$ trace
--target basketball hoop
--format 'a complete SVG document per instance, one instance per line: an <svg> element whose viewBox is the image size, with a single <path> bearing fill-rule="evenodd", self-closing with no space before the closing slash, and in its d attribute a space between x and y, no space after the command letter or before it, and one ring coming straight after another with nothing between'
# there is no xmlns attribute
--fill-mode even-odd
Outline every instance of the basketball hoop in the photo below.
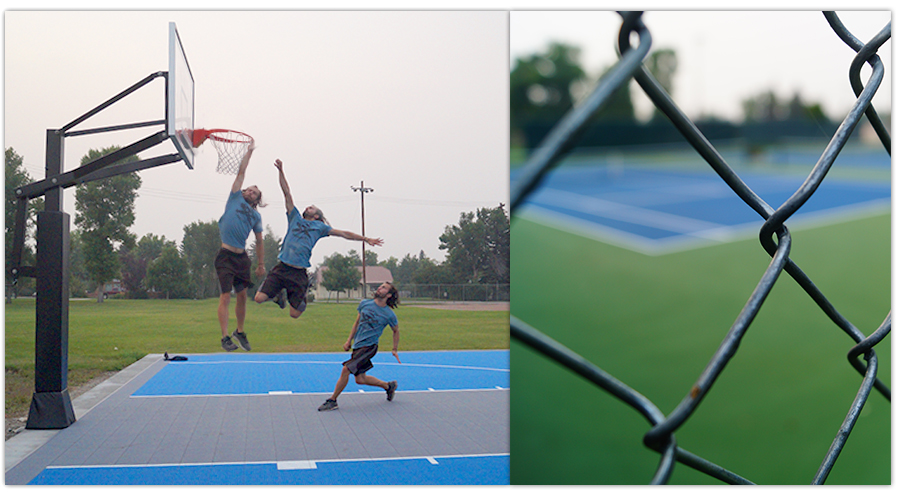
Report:
<svg viewBox="0 0 900 500"><path fill-rule="evenodd" d="M236 175L239 170L240 164L253 138L246 133L225 129L197 129L193 131L193 147L198 147L208 139L212 139L215 148L218 154L219 161L216 170L217 173L229 175Z"/></svg>

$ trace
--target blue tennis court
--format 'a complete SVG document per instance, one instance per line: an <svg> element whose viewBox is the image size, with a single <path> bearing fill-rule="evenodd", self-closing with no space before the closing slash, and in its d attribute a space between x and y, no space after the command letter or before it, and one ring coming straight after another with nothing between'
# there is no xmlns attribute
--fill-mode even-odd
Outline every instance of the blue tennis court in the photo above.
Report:
<svg viewBox="0 0 900 500"><path fill-rule="evenodd" d="M594 166L563 167L553 170L523 206L521 216L537 222L651 255L655 255L754 236L758 231L763 219L748 206L712 171L679 171L671 169L632 167L624 168L598 165ZM788 222L789 227L806 226L889 212L890 207L890 183L844 179L827 179L813 196ZM776 209L797 190L806 178L787 174L776 175L750 172L741 174L743 181L771 206Z"/></svg>
<svg viewBox="0 0 900 500"><path fill-rule="evenodd" d="M318 413L317 408L332 391L348 353L267 354L261 353L184 354L185 361L165 361L161 355L149 355L116 377L131 373L90 410L76 410L77 420L6 471L6 484L86 485L509 485L509 350L477 351L400 352L400 365L389 352L376 354L370 374L384 380L398 380L399 387L390 403L381 389L350 383L339 398L339 410Z"/></svg>

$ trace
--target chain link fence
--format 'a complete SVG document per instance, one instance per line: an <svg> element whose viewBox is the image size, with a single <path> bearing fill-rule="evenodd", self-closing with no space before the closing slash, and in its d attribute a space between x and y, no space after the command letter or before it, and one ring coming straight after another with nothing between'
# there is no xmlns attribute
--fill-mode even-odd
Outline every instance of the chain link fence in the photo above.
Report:
<svg viewBox="0 0 900 500"><path fill-rule="evenodd" d="M510 298L510 284L396 284L401 296L401 301L415 301L419 300L432 301L455 301L508 302Z"/></svg>
<svg viewBox="0 0 900 500"><path fill-rule="evenodd" d="M511 185L511 217L548 172L556 166L576 145L589 120L616 90L634 79L658 109L667 116L684 138L734 192L763 219L759 234L760 245L772 258L748 300L705 368L674 410L667 416L649 399L542 332L511 315L511 336L590 381L639 412L653 426L643 437L643 444L660 454L660 461L650 484L666 484L678 462L729 484L754 484L749 480L676 445L675 433L692 416L738 349L740 342L779 277L786 273L810 296L825 315L851 338L855 345L847 354L847 360L864 379L813 480L812 484L824 484L873 389L890 401L890 390L877 376L878 360L873 348L890 333L890 311L876 331L866 335L839 313L796 262L790 260L791 235L784 223L814 195L856 127L864 117L869 121L889 156L891 149L889 132L870 103L883 80L885 70L877 50L891 38L890 22L870 41L864 42L856 38L833 12L824 12L825 19L837 36L857 53L849 69L851 86L857 97L855 104L841 123L805 181L787 201L775 209L748 187L642 64L651 47L651 33L642 21L642 12L621 12L622 23L618 39L620 58L583 103L563 117L523 166L520 177ZM866 63L871 67L870 79L863 85L860 73ZM637 46L630 45L635 34Z"/></svg>

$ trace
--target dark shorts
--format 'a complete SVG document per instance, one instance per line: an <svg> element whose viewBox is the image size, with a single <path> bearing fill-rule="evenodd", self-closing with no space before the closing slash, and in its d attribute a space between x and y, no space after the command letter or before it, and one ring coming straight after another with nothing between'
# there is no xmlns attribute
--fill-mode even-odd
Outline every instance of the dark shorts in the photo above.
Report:
<svg viewBox="0 0 900 500"><path fill-rule="evenodd" d="M347 367L351 374L356 375L362 375L373 367L371 360L374 357L378 350L378 344L358 348L353 350L350 360L343 362L342 364Z"/></svg>
<svg viewBox="0 0 900 500"><path fill-rule="evenodd" d="M235 293L239 293L245 289L254 287L250 276L251 263L250 259L246 252L242 253L236 253L221 247L215 258L215 267L219 282L221 294L230 293L233 287Z"/></svg>
<svg viewBox="0 0 900 500"><path fill-rule="evenodd" d="M276 296L283 288L287 290L287 300L294 309L302 311L306 309L307 291L309 283L307 272L305 268L297 268L278 262L269 273L259 290L270 298Z"/></svg>

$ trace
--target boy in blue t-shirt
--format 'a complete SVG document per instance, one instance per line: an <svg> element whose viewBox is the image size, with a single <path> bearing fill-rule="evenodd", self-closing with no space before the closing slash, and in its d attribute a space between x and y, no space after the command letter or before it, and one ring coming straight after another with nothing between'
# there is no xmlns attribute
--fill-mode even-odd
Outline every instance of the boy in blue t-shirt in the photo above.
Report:
<svg viewBox="0 0 900 500"><path fill-rule="evenodd" d="M398 349L399 339L399 327L397 317L392 310L398 306L399 292L390 282L384 282L374 293L374 299L363 300L358 307L358 316L351 330L350 336L343 346L345 351L353 349L351 358L343 363L343 367L332 396L319 407L317 411L326 411L338 409L337 399L348 383L350 374L354 375L356 384L381 387L387 391L387 401L392 401L397 387L397 381L385 382L365 373L373 367L371 360L377 352L379 340L385 328L389 326L393 329L393 346L392 353L399 363Z"/></svg>
<svg viewBox="0 0 900 500"><path fill-rule="evenodd" d="M288 228L282 244L277 263L267 276L263 284L258 290L254 298L258 304L271 299L280 305L285 302L281 294L285 290L290 309L290 316L296 319L306 310L307 290L309 284L307 271L310 266L310 259L313 248L319 239L329 236L338 236L349 240L364 241L373 246L381 245L384 241L379 238L367 238L352 232L332 228L327 222L321 210L312 204L301 213L294 205L290 189L283 171L281 159L276 159L274 163L279 173L279 182L285 197L285 204L288 220Z"/></svg>
<svg viewBox="0 0 900 500"><path fill-rule="evenodd" d="M256 185L241 189L250 158L256 144L252 140L241 163L226 204L225 210L218 222L221 240L221 247L215 258L215 267L220 286L220 298L217 312L222 335L221 346L227 351L233 351L237 349L231 337L237 339L243 349L249 351L251 348L244 331L244 323L246 312L247 289L252 287L250 272L251 263L245 248L248 235L252 230L256 236L258 264L256 270L257 277L265 276L263 240L261 216L257 210L257 206L266 206L262 202L262 194ZM233 288L236 296L235 314L237 323L237 329L229 337L228 330L230 295Z"/></svg>

